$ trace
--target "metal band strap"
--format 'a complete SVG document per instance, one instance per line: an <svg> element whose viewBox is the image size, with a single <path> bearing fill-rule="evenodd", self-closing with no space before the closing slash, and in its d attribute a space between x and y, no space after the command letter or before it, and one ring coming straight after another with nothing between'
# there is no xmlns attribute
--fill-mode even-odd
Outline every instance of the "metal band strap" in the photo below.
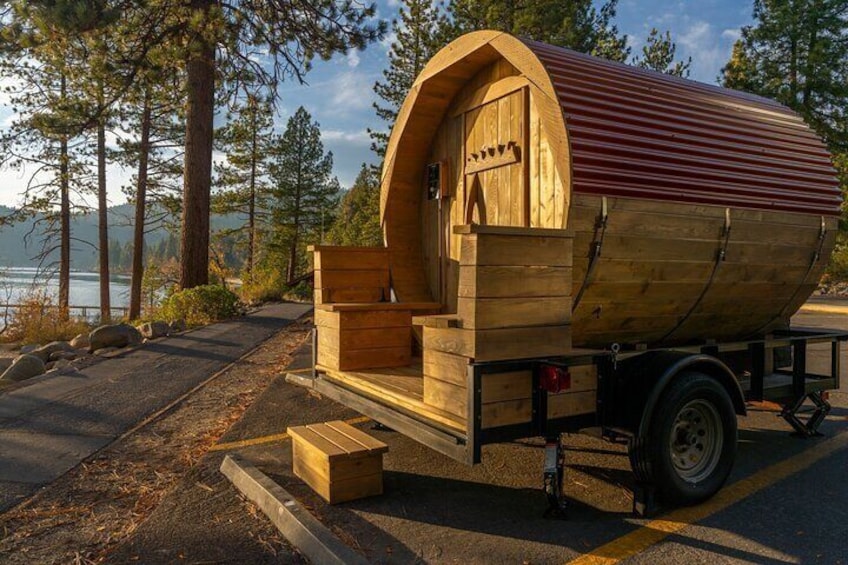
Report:
<svg viewBox="0 0 848 565"><path fill-rule="evenodd" d="M808 280L817 263L820 261L823 248L826 238L827 230L824 216L821 216L820 232L816 249L813 254L803 279L779 313L758 329L754 334L759 334L766 328L776 321L782 319L787 313L789 308L794 302L804 286L808 283Z"/></svg>
<svg viewBox="0 0 848 565"><path fill-rule="evenodd" d="M577 294L574 299L571 310L575 312L582 298L583 294L590 283L596 266L601 254L605 232L608 222L608 208L607 197L603 196L601 204L601 210L596 222L593 240L590 250L589 263L586 275Z"/></svg>
<svg viewBox="0 0 848 565"><path fill-rule="evenodd" d="M691 307L675 326L660 339L661 342L666 340L674 334L691 316L702 302L713 283L719 270L720 266L725 260L731 232L731 209L726 207L724 225L721 232L720 239L720 243L710 276L698 297Z"/></svg>

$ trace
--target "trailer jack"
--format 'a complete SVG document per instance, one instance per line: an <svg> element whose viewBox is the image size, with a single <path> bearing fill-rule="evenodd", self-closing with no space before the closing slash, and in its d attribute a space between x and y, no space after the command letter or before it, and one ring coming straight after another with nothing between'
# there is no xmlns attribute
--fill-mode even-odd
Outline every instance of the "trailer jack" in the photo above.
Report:
<svg viewBox="0 0 848 565"><path fill-rule="evenodd" d="M566 519L567 500L564 494L565 452L562 446L561 437L546 438L545 453L544 478L544 489L548 503L548 507L544 514L545 519Z"/></svg>
<svg viewBox="0 0 848 565"><path fill-rule="evenodd" d="M819 427L831 410L831 406L820 391L815 391L802 396L792 404L787 404L782 410L781 415L793 428L797 435L805 438L823 435L818 432ZM798 416L803 404L809 398L815 407L806 422L802 421Z"/></svg>

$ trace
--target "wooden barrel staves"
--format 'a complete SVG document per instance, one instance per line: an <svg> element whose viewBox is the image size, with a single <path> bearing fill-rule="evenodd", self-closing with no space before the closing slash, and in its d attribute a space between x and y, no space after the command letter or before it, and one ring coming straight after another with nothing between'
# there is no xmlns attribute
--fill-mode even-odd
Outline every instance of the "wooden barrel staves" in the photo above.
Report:
<svg viewBox="0 0 848 565"><path fill-rule="evenodd" d="M639 69L493 31L480 31L459 38L437 54L418 77L401 110L389 142L383 174L381 212L390 259L392 288L401 301L441 301L446 313L456 312L461 240L454 226L474 224L570 230L573 235L572 304L573 343L578 346L607 346L613 342L660 344L749 338L784 326L815 288L834 244L841 197L829 154L816 134L792 110L765 98Z"/></svg>

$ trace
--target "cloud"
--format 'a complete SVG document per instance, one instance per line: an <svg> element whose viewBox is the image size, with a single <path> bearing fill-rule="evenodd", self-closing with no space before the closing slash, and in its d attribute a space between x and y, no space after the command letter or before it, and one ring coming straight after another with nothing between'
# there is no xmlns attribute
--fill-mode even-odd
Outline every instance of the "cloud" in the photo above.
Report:
<svg viewBox="0 0 848 565"><path fill-rule="evenodd" d="M736 28L734 29L726 29L722 32L721 36L722 38L730 40L734 42L741 38L741 29Z"/></svg>
<svg viewBox="0 0 848 565"><path fill-rule="evenodd" d="M9 106L11 103L11 97L13 93L8 90L17 90L20 86L20 82L12 77L5 76L0 78L0 106Z"/></svg>
<svg viewBox="0 0 848 565"><path fill-rule="evenodd" d="M360 57L358 51L355 49L349 49L346 54L346 61L348 66L352 68L356 68L360 63Z"/></svg>
<svg viewBox="0 0 848 565"><path fill-rule="evenodd" d="M335 129L322 130L321 137L324 142L339 142L354 145L363 146L370 146L370 137L367 131L363 130L355 131L347 131Z"/></svg>
<svg viewBox="0 0 848 565"><path fill-rule="evenodd" d="M733 30L728 30L718 33L710 23L702 20L698 20L689 24L675 39L681 49L678 55L682 57L692 56L692 78L705 82L714 83L721 69L730 57L733 41L727 32Z"/></svg>
<svg viewBox="0 0 848 565"><path fill-rule="evenodd" d="M380 45L387 53L391 48L393 43L397 42L397 35L396 31L392 29L388 32L385 35L380 41Z"/></svg>
<svg viewBox="0 0 848 565"><path fill-rule="evenodd" d="M328 90L331 94L330 101L332 110L328 114L341 114L370 108L373 97L373 79L363 72L349 71L337 75L328 86Z"/></svg>

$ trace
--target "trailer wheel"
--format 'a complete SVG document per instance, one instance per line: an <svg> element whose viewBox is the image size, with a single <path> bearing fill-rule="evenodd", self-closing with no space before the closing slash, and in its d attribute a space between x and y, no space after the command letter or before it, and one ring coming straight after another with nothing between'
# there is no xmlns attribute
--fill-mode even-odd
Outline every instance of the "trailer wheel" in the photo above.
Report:
<svg viewBox="0 0 848 565"><path fill-rule="evenodd" d="M730 473L735 458L737 438L737 421L731 400L722 385L702 373L688 372L679 375L663 394L655 409L647 436L636 440L631 444L630 455L638 480L653 484L662 499L671 504L694 504L709 498L721 488Z"/></svg>

